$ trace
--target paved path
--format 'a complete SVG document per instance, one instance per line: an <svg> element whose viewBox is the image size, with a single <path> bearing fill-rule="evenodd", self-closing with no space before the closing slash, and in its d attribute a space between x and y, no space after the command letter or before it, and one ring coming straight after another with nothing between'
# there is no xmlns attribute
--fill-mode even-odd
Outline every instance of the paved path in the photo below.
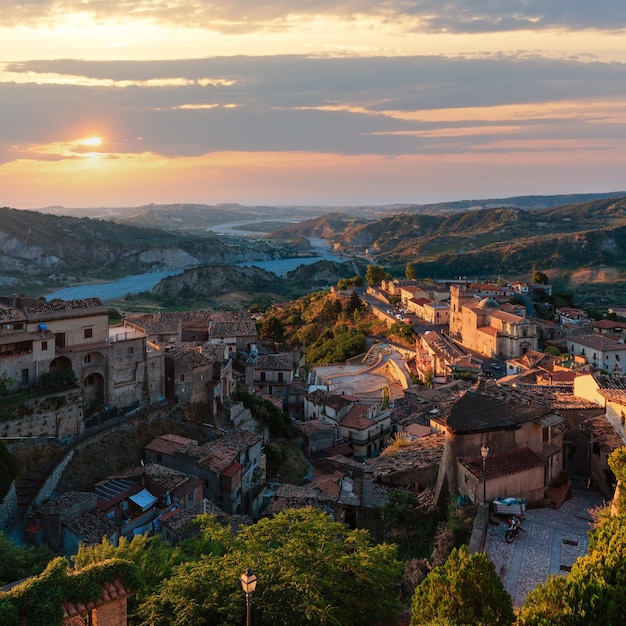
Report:
<svg viewBox="0 0 626 626"><path fill-rule="evenodd" d="M512 544L507 544L504 537L508 522L503 516L492 516L491 520L496 520L500 525L490 524L487 531L485 550L494 564L497 572L513 600L514 606L519 607L524 603L527 594L539 584L545 582L552 574L563 575L567 573L578 557L587 554L588 534L593 520L589 510L603 504L603 498L595 492L584 489L573 489L572 498L568 500L557 510L549 508L527 510L522 525L523 530Z"/></svg>

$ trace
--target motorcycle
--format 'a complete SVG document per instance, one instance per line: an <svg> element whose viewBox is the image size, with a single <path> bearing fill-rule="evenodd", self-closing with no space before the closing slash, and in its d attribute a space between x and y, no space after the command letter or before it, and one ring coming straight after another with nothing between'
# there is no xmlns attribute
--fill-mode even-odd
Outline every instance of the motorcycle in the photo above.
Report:
<svg viewBox="0 0 626 626"><path fill-rule="evenodd" d="M520 515L514 515L509 521L509 526L505 533L505 539L508 544L514 541L518 534L522 530L521 525L522 519Z"/></svg>

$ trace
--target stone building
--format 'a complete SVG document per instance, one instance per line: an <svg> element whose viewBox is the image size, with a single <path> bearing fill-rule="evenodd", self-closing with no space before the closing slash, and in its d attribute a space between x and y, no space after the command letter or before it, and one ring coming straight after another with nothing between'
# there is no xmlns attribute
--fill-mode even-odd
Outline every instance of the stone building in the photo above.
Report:
<svg viewBox="0 0 626 626"><path fill-rule="evenodd" d="M478 298L476 293L462 286L452 285L450 289L450 336L464 347L490 358L498 357L509 358L520 356L531 350L537 350L538 336L537 324L526 316L502 310L501 305L492 297Z"/></svg>
<svg viewBox="0 0 626 626"><path fill-rule="evenodd" d="M84 412L92 406L131 408L160 401L164 397L162 356L157 346L149 343L143 331L122 325L109 328L108 309L97 298L52 302L23 298L16 298L9 301L0 298L0 373L12 389L30 394L27 402L34 403L29 414L39 416L22 434L57 436L68 436L82 431ZM74 391L59 391L54 398L42 403L42 383L51 378L69 378L71 373L77 381ZM74 394L62 400L60 395Z"/></svg>

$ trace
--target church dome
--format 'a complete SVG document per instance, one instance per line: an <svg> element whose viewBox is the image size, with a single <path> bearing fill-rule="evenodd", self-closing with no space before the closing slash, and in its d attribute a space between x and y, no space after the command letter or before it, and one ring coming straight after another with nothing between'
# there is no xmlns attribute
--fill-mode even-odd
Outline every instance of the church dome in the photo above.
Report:
<svg viewBox="0 0 626 626"><path fill-rule="evenodd" d="M485 297L487 298L483 298L478 304L478 308L479 307L483 309L490 308L497 308L500 306L499 305L494 299L490 297Z"/></svg>

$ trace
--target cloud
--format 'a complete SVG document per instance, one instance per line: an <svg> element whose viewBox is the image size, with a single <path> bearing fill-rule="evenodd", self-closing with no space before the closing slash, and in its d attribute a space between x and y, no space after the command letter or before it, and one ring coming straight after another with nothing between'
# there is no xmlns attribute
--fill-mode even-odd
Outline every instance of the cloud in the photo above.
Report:
<svg viewBox="0 0 626 626"><path fill-rule="evenodd" d="M409 31L420 32L475 33L552 29L567 30L620 30L626 26L626 4L621 0L603 0L601 6L585 0L471 0L421 0L412 2L401 0L346 0L342 1L316 0L254 2L250 0L231 0L227 2L216 2L212 0L180 0L176 1L148 0L117 2L106 0L32 0L26 1L0 0L0 12L3 18L3 26L48 24L61 21L72 15L87 16L98 22L109 20L130 21L149 21L172 25L199 28L235 34L256 31L286 31L298 26L304 20L320 15L348 22L366 17L381 22L395 21Z"/></svg>
<svg viewBox="0 0 626 626"><path fill-rule="evenodd" d="M215 152L310 152L350 155L411 155L465 153L505 149L508 141L511 150L567 150L586 142L595 149L612 147L626 138L626 64L567 61L509 57L484 59L428 57L316 58L294 55L267 57L230 57L168 61L101 62L68 60L30 61L10 64L7 68L14 76L26 75L32 83L0 82L0 134L8 147L0 156L1 163L26 155L64 154L58 147L92 135L104 138L100 156L150 153L170 158L198 156ZM57 77L60 83L37 84L38 76ZM76 85L63 82L70 77L79 81Z"/></svg>

